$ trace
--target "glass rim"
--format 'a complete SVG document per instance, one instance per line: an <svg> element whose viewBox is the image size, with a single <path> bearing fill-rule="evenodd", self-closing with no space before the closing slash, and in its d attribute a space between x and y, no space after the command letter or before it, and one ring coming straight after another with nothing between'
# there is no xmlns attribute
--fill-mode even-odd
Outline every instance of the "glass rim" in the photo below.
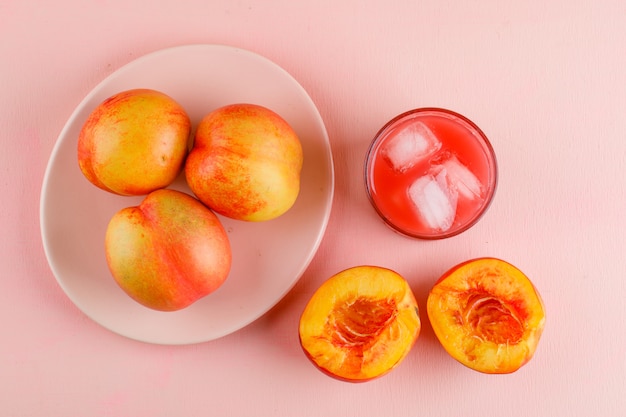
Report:
<svg viewBox="0 0 626 417"><path fill-rule="evenodd" d="M492 202L498 185L499 170L494 148L487 136L478 125L464 115L448 109L439 107L419 107L404 112L392 118L381 127L374 136L367 150L365 157L364 172L366 193L370 203L384 223L396 232L407 237L425 240L438 240L452 237L461 234L475 225L486 213ZM471 217L469 221L455 228L442 232L422 233L410 232L397 225L387 216L379 208L372 194L371 173L373 167L372 163L378 153L378 146L387 136L388 131L402 121L413 115L430 112L441 115L451 116L468 125L476 139L481 141L485 151L487 163L491 175L487 184L487 194L479 208Z"/></svg>

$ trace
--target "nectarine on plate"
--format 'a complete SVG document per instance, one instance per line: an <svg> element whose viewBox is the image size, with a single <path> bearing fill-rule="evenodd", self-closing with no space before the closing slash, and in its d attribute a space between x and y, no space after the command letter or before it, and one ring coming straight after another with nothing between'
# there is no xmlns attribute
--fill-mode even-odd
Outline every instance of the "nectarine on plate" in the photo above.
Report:
<svg viewBox="0 0 626 417"><path fill-rule="evenodd" d="M44 178L40 207L42 240L49 264L60 286L79 309L102 326L124 336L146 342L166 344L186 344L206 341L227 335L251 323L270 309L292 288L308 266L319 246L329 218L334 187L334 175L330 145L323 121L311 98L297 81L278 65L252 52L229 46L200 44L176 47L155 52L135 60L113 73L89 93L74 111L61 132L51 155ZM292 208L279 218L261 223L242 222L220 217L231 243L233 263L229 277L219 289L184 309L172 312L160 312L144 307L126 295L111 277L104 255L104 240L107 223L122 208L140 204L142 196L121 196L103 191L85 180L76 161L77 142L80 130L89 115L97 105L116 93L137 88L153 89L168 95L186 110L194 127L202 117L213 110L232 103L244 102L262 105L280 114L293 128L302 143L304 161L300 193ZM182 174L168 188L192 194Z"/></svg>
<svg viewBox="0 0 626 417"><path fill-rule="evenodd" d="M246 103L234 103L212 111L201 120L197 127L192 148L185 164L185 174L188 185L199 200L218 213L233 219L247 221L268 221L281 216L293 206L299 194L303 161L302 146L296 133L281 116L271 109L258 105Z"/></svg>
<svg viewBox="0 0 626 417"><path fill-rule="evenodd" d="M158 91L147 89L132 89L117 93L100 103L88 117L80 132L78 139L78 161L80 169L89 181L103 190L122 195L145 195L153 191L169 186L181 172L186 157L191 129L191 122L184 108L169 96Z"/></svg>
<svg viewBox="0 0 626 417"><path fill-rule="evenodd" d="M232 262L232 253L228 236L219 219L211 210L194 197L176 190L160 189L152 192L137 206L123 208L115 214L109 222L105 236L105 248L107 263L116 282L129 296L146 307L161 311L176 311L187 307L218 289L225 281L229 274Z"/></svg>

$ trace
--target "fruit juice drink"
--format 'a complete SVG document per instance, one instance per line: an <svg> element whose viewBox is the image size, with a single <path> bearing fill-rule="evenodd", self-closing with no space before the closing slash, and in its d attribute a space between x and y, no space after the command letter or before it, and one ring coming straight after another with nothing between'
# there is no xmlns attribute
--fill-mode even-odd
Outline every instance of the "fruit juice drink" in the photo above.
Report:
<svg viewBox="0 0 626 417"><path fill-rule="evenodd" d="M378 213L387 224L400 233L413 237L427 239L441 239L459 234L471 227L480 219L490 204L495 191L497 180L497 164L492 146L482 131L472 122L463 116L449 110L433 108L422 108L403 113L390 121L378 132L368 151L365 166L365 178L368 197Z"/></svg>

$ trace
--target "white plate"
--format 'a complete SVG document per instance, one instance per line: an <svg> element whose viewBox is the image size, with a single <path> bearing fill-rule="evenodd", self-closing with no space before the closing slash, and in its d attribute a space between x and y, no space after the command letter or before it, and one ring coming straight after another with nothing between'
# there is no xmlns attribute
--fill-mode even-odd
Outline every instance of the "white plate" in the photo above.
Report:
<svg viewBox="0 0 626 417"><path fill-rule="evenodd" d="M328 136L318 110L304 89L286 71L265 58L245 50L219 45L189 45L162 50L142 57L119 69L96 87L78 106L63 129L53 150L44 178L40 209L42 237L46 255L56 279L69 298L89 317L109 330L132 339L159 344L188 344L212 340L229 334L251 323L269 310L291 289L307 268L319 246L329 219L334 189L334 172ZM175 312L158 312L144 307L129 298L112 279L104 255L104 234L110 217L121 208L138 204L143 197L121 197L99 190L84 178L77 164L77 137L84 122L94 108L111 95L131 88L152 88L170 95L188 111L194 127L207 112L223 105L239 102L256 103L274 110L289 122L302 140L304 158L301 192L294 206L283 216L264 223L250 223L221 218L230 238L233 252L233 265L228 279L217 291L183 310ZM182 175L171 187L190 193Z"/></svg>

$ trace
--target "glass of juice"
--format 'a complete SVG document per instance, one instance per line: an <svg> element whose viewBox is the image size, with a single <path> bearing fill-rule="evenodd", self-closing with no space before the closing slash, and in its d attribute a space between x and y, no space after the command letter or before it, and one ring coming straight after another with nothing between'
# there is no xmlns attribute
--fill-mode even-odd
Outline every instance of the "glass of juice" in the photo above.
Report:
<svg viewBox="0 0 626 417"><path fill-rule="evenodd" d="M411 237L425 239L442 239L462 233L477 223L491 203L497 185L497 164L494 151L488 139L478 126L464 116L449 110L438 108L419 108L400 114L384 125L376 135L367 153L365 164L365 180L367 194L373 206L383 220L397 232Z"/></svg>

